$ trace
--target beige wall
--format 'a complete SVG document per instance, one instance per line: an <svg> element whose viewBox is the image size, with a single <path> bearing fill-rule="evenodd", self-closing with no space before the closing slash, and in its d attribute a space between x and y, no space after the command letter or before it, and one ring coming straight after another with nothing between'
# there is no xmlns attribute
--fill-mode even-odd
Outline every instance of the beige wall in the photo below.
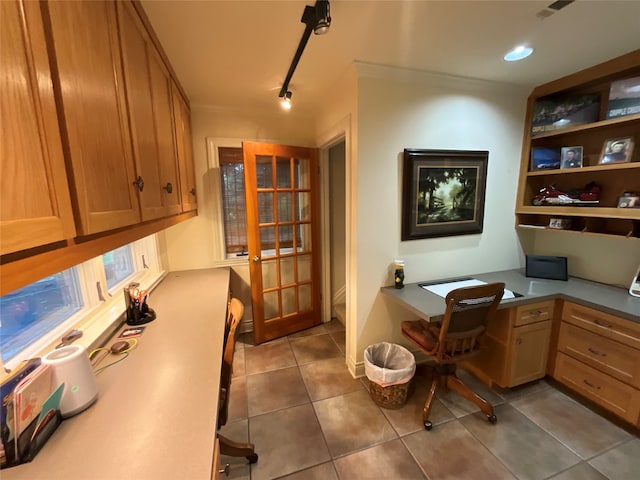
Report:
<svg viewBox="0 0 640 480"><path fill-rule="evenodd" d="M330 253L331 275L331 297L332 305L345 302L345 264L346 260L345 251L346 242L345 235L345 142L341 143L329 149L329 183L330 213L331 244Z"/></svg>
<svg viewBox="0 0 640 480"><path fill-rule="evenodd" d="M397 257L406 261L406 281L410 282L514 268L521 266L522 256L514 226L514 203L519 168L525 104L528 91L506 85L468 80L361 64L358 68L358 110L357 211L353 228L357 229L355 283L357 287L355 356L352 360L358 372L362 364L363 351L369 345L383 340L406 344L400 333L399 322L407 317L406 311L390 303L381 296L380 287L392 284L392 263ZM400 238L401 225L402 157L404 148L482 150L489 150L487 189L484 220L483 234L417 240L402 242Z"/></svg>

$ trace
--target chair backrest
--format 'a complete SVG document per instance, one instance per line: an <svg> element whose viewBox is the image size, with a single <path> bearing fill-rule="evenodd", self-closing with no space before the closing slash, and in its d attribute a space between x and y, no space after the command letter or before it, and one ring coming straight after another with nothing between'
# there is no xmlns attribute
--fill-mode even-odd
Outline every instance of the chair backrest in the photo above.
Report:
<svg viewBox="0 0 640 480"><path fill-rule="evenodd" d="M504 293L505 283L492 283L478 286L466 287L453 290L447 294L445 300L447 307L438 334L438 348L434 358L439 362L456 361L475 353L479 347L478 339L484 332L489 319L494 316Z"/></svg>
<svg viewBox="0 0 640 480"><path fill-rule="evenodd" d="M230 391L233 368L233 360L235 352L235 346L237 338L237 328L243 317L244 313L244 305L238 298L232 298L229 303L225 329L225 337L223 347L223 353L220 383L220 392L218 414L218 428L226 423L228 416L229 393Z"/></svg>

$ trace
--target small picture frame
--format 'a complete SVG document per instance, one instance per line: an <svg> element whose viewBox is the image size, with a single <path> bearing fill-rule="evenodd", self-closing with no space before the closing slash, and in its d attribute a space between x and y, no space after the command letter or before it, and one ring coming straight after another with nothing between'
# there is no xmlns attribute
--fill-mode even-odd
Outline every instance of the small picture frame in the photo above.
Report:
<svg viewBox="0 0 640 480"><path fill-rule="evenodd" d="M533 147L531 155L531 171L556 169L560 169L561 153L561 148Z"/></svg>
<svg viewBox="0 0 640 480"><path fill-rule="evenodd" d="M561 169L581 168L583 165L583 146L574 146L572 147L562 147L561 152Z"/></svg>
<svg viewBox="0 0 640 480"><path fill-rule="evenodd" d="M599 164L606 164L630 162L633 150L634 144L632 137L624 137L626 138L607 139L604 144Z"/></svg>
<svg viewBox="0 0 640 480"><path fill-rule="evenodd" d="M626 192L618 198L617 208L640 208L640 195L630 192Z"/></svg>

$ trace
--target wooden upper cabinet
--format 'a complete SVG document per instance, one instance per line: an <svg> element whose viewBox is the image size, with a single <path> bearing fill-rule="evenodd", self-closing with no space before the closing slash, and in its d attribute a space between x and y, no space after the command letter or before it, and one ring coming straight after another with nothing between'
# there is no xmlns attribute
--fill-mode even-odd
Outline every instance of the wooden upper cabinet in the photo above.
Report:
<svg viewBox="0 0 640 480"><path fill-rule="evenodd" d="M131 4L127 2L117 3L124 72L136 174L145 184L139 195L143 221L159 218L180 211L177 165L173 136L169 77L155 49L138 14Z"/></svg>
<svg viewBox="0 0 640 480"><path fill-rule="evenodd" d="M41 14L38 2L2 1L0 5L0 57L2 61L0 72L0 111L3 126L0 130L0 254L5 254L75 237L75 231L65 168L62 146L59 133L54 94Z"/></svg>
<svg viewBox="0 0 640 480"><path fill-rule="evenodd" d="M68 161L72 165L71 192L76 204L76 225L79 235L87 235L138 223L140 219L138 192L134 184L135 177L121 64L115 2L102 1L54 1L41 4L49 16L60 94L60 104L63 120L61 127L68 151Z"/></svg>
<svg viewBox="0 0 640 480"><path fill-rule="evenodd" d="M179 168L182 203L182 211L185 212L197 209L197 195L195 181L195 174L193 154L190 113L189 109L180 92L172 81L172 93L174 118Z"/></svg>

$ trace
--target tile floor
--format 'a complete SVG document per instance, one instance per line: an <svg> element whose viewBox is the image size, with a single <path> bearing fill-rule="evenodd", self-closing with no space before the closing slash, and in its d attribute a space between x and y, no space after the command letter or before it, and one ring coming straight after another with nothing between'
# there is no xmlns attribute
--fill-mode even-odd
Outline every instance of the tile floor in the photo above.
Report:
<svg viewBox="0 0 640 480"><path fill-rule="evenodd" d="M502 479L535 480L636 480L640 479L640 438L612 424L543 381L508 391L489 390L463 371L460 375L495 406L498 419L497 425L490 425L476 407L452 392L439 396L432 411L433 431L425 431L421 423L421 412L427 388L425 380L415 377L406 405L398 410L380 409L370 397L364 379L352 379L344 362L345 331L338 320L254 347L250 335L241 335L237 344L228 423L220 432L237 441L253 441L259 456L259 463L249 466L244 458L222 457L222 464L230 463L230 479L344 480L377 479L407 480Z"/></svg>

